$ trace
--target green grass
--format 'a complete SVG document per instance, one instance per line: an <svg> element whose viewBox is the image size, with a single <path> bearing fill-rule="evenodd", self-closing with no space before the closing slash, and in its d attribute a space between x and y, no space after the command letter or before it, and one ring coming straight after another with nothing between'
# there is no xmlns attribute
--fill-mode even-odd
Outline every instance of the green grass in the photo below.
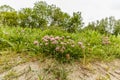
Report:
<svg viewBox="0 0 120 80"><path fill-rule="evenodd" d="M68 33L60 29L47 29L43 31L42 31L39 29L34 28L34 29L29 28L15 27L0 27L0 51L12 51L18 53L28 53L32 55L41 54L47 56L49 56L55 58L60 61L65 62L69 62L73 60L79 60L84 61L84 64L86 61L99 60L110 60L116 58L120 58L120 36L115 37L114 35L109 35L107 40L105 37L106 36L107 35L100 34L100 33L96 31L88 30L80 32L74 33ZM42 39L46 36L50 37L49 38L53 38L57 37L61 38L55 41L59 42L56 44L52 44L52 42L50 39L46 42ZM105 38L106 40L106 42L110 42L111 43L103 43L104 39ZM57 51L56 51L56 47L58 47L61 49ZM66 44L61 44L61 43L65 43ZM65 39L62 39L63 38ZM46 44L47 43L47 46ZM78 44L79 43L81 44Z"/></svg>

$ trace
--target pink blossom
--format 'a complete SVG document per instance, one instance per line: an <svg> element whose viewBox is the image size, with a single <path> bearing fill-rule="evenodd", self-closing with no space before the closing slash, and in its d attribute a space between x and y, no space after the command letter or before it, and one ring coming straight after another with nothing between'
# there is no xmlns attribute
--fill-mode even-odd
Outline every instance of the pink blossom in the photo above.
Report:
<svg viewBox="0 0 120 80"><path fill-rule="evenodd" d="M46 39L48 39L50 37L47 35L43 37Z"/></svg>
<svg viewBox="0 0 120 80"><path fill-rule="evenodd" d="M57 51L61 50L60 49L60 47L58 46L54 49Z"/></svg>
<svg viewBox="0 0 120 80"><path fill-rule="evenodd" d="M82 42L78 42L79 45L83 50L85 47Z"/></svg>
<svg viewBox="0 0 120 80"><path fill-rule="evenodd" d="M46 39L43 40L46 42L48 42L48 40Z"/></svg>
<svg viewBox="0 0 120 80"><path fill-rule="evenodd" d="M54 38L50 38L50 41L54 41L56 39Z"/></svg>
<svg viewBox="0 0 120 80"><path fill-rule="evenodd" d="M78 43L81 47L83 44L82 42L78 42Z"/></svg>
<svg viewBox="0 0 120 80"><path fill-rule="evenodd" d="M50 37L47 35L43 37L42 40L49 40Z"/></svg>
<svg viewBox="0 0 120 80"><path fill-rule="evenodd" d="M55 39L58 40L61 38L58 36L56 36Z"/></svg>
<svg viewBox="0 0 120 80"><path fill-rule="evenodd" d="M33 41L35 42L32 44L37 45L40 43L38 41Z"/></svg>
<svg viewBox="0 0 120 80"><path fill-rule="evenodd" d="M50 43L54 44L58 44L58 41L55 40Z"/></svg>

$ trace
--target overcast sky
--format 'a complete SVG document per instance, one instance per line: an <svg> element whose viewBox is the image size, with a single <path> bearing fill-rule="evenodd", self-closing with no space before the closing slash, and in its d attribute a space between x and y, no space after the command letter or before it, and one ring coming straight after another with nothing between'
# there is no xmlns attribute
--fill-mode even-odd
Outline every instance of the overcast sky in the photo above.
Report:
<svg viewBox="0 0 120 80"><path fill-rule="evenodd" d="M97 20L102 18L111 16L115 16L116 19L120 19L120 0L43 0L45 1L49 4L54 4L61 8L62 10L63 11L68 13L71 14L74 12L80 11L81 13L82 11L82 16L85 23L86 23ZM9 5L17 10L21 8L28 7L33 7L34 3L37 1L43 1L41 0L0 0L0 5L4 5L5 4Z"/></svg>

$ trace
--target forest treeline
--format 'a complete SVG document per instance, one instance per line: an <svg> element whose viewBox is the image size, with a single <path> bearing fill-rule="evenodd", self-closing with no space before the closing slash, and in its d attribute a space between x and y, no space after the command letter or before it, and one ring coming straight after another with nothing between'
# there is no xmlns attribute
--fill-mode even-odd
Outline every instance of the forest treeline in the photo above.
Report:
<svg viewBox="0 0 120 80"><path fill-rule="evenodd" d="M91 22L86 26L84 26L83 17L82 19L81 12L73 12L73 15L71 16L67 13L62 11L60 8L55 5L49 5L45 2L43 1L39 1L35 3L33 8L23 8L17 11L15 9L8 5L4 5L0 6L0 25L5 26L13 26L17 27L18 26L24 27L37 28L41 28L39 29L43 30L47 28L47 29L52 27L56 28L60 28L68 32L73 33L78 31L91 30L97 31L101 33L102 34L108 34L119 35L120 33L120 20L116 20L113 16L104 18L103 19L92 22Z"/></svg>

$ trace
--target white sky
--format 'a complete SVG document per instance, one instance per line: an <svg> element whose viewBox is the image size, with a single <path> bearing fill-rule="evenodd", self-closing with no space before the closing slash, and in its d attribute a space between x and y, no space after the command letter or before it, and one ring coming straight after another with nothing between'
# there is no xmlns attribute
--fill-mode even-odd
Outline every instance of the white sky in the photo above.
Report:
<svg viewBox="0 0 120 80"><path fill-rule="evenodd" d="M78 11L82 12L82 16L85 23L86 23L97 20L102 18L111 16L115 16L116 19L120 19L120 0L43 0L45 1L49 4L54 4L61 8L62 10L63 11L68 13L71 14L74 12ZM21 8L28 7L33 7L34 3L37 1L42 1L40 0L0 0L0 5L4 5L5 4L9 5L17 10Z"/></svg>

